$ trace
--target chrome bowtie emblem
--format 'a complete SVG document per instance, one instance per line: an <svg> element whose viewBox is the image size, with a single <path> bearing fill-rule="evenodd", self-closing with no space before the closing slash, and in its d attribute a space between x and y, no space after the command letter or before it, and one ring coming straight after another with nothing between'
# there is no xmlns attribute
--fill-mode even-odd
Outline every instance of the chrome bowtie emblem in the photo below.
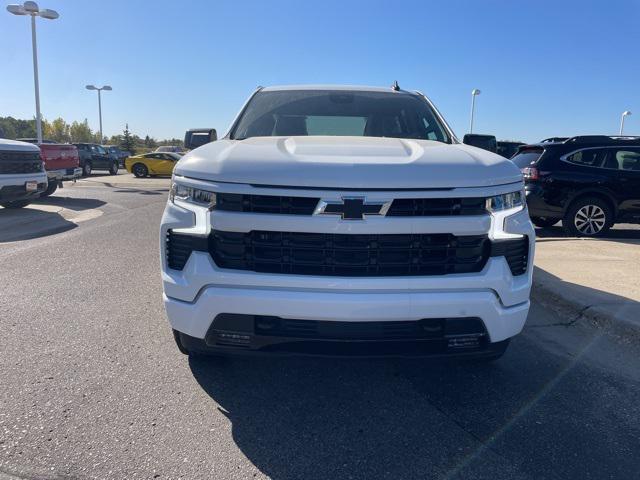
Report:
<svg viewBox="0 0 640 480"><path fill-rule="evenodd" d="M337 202L331 201L320 201L314 213L315 214L336 215L340 215L343 220L363 220L370 215L385 215L391 205L391 201L387 202L366 202L365 197L343 197L341 201Z"/></svg>

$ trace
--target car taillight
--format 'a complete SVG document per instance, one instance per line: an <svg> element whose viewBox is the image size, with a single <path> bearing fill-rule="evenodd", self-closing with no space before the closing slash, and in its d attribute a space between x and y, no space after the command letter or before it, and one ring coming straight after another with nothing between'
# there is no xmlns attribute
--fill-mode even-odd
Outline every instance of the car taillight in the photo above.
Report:
<svg viewBox="0 0 640 480"><path fill-rule="evenodd" d="M541 177L540 176L538 169L535 167L526 167L521 169L521 171L525 180L537 180Z"/></svg>

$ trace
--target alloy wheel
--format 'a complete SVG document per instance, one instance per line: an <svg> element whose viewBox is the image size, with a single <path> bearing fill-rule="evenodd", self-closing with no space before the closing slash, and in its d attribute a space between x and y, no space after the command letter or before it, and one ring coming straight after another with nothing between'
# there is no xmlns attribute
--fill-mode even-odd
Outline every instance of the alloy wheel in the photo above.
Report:
<svg viewBox="0 0 640 480"><path fill-rule="evenodd" d="M591 204L584 206L577 211L574 218L574 225L578 231L586 235L594 235L600 232L604 228L606 221L606 215L602 208L596 205Z"/></svg>

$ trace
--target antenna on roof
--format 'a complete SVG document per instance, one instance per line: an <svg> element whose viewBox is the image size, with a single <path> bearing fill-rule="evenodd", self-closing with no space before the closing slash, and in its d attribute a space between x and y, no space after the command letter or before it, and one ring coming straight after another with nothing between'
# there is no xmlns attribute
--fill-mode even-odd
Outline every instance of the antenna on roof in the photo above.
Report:
<svg viewBox="0 0 640 480"><path fill-rule="evenodd" d="M397 80L395 80L392 86L391 85L392 90L396 91L400 91L400 88Z"/></svg>

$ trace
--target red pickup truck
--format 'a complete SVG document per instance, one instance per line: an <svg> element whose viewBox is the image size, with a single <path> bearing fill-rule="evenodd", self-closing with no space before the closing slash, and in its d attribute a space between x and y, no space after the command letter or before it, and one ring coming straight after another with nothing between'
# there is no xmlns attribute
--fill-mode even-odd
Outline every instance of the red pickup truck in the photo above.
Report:
<svg viewBox="0 0 640 480"><path fill-rule="evenodd" d="M61 144L48 140L44 140L39 146L47 175L48 181L48 186L46 191L40 195L44 197L52 194L64 180L74 180L81 177L82 171L79 165L79 156L77 148L73 145L69 144ZM31 138L24 138L18 140L37 144L37 139Z"/></svg>

